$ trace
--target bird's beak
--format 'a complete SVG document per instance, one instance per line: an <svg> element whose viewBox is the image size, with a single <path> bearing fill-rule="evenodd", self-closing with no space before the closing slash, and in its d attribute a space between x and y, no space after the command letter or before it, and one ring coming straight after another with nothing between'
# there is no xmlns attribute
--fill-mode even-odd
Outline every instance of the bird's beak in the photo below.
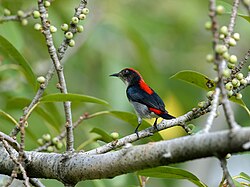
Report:
<svg viewBox="0 0 250 187"><path fill-rule="evenodd" d="M115 73L110 75L109 76L119 77L119 73Z"/></svg>

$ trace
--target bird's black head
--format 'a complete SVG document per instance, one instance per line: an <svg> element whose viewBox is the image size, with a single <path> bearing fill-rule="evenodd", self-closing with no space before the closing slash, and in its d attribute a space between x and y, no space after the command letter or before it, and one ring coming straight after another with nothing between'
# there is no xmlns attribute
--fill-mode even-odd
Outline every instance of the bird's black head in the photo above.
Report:
<svg viewBox="0 0 250 187"><path fill-rule="evenodd" d="M109 76L114 76L120 78L127 86L135 84L137 84L142 78L138 71L135 70L131 68L126 68L122 70L118 73L112 74Z"/></svg>

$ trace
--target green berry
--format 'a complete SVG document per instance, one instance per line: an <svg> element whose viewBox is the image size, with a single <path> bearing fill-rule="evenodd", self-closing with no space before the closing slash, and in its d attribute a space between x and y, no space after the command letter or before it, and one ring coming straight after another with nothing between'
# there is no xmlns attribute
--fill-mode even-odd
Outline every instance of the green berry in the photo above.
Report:
<svg viewBox="0 0 250 187"><path fill-rule="evenodd" d="M248 69L250 72L250 66L249 64Z"/></svg>
<svg viewBox="0 0 250 187"><path fill-rule="evenodd" d="M58 150L62 149L63 145L63 143L59 141L56 145L55 145Z"/></svg>
<svg viewBox="0 0 250 187"><path fill-rule="evenodd" d="M11 11L10 10L5 8L4 11L4 16L10 16L11 15Z"/></svg>
<svg viewBox="0 0 250 187"><path fill-rule="evenodd" d="M50 134L45 134L41 137L47 142L51 140L51 138Z"/></svg>
<svg viewBox="0 0 250 187"><path fill-rule="evenodd" d="M48 1L45 1L44 4L45 7L48 7L52 4Z"/></svg>
<svg viewBox="0 0 250 187"><path fill-rule="evenodd" d="M82 20L86 19L86 15L84 14L80 14L79 17L80 20Z"/></svg>
<svg viewBox="0 0 250 187"><path fill-rule="evenodd" d="M236 46L237 43L235 39L230 37L229 40L229 45L232 46Z"/></svg>
<svg viewBox="0 0 250 187"><path fill-rule="evenodd" d="M214 91L208 91L206 95L208 99L212 99L213 93L214 95Z"/></svg>
<svg viewBox="0 0 250 187"><path fill-rule="evenodd" d="M207 54L206 59L207 62L214 62L214 56L211 54Z"/></svg>
<svg viewBox="0 0 250 187"><path fill-rule="evenodd" d="M68 31L69 27L68 24L65 23L61 25L61 30L64 31Z"/></svg>
<svg viewBox="0 0 250 187"><path fill-rule="evenodd" d="M238 73L236 76L236 77L238 80L242 80L244 77L242 73Z"/></svg>
<svg viewBox="0 0 250 187"><path fill-rule="evenodd" d="M87 14L89 13L89 9L87 8L83 8L82 13L86 15Z"/></svg>
<svg viewBox="0 0 250 187"><path fill-rule="evenodd" d="M225 12L225 8L221 5L219 5L216 7L216 11L218 15L220 15L224 13Z"/></svg>
<svg viewBox="0 0 250 187"><path fill-rule="evenodd" d="M47 149L48 152L53 152L54 150L53 146L48 146Z"/></svg>
<svg viewBox="0 0 250 187"><path fill-rule="evenodd" d="M228 153L225 158L227 159L231 158L232 155L229 153Z"/></svg>
<svg viewBox="0 0 250 187"><path fill-rule="evenodd" d="M227 52L224 52L226 53L222 53L224 54L222 55L225 60L229 60L230 56L231 55Z"/></svg>
<svg viewBox="0 0 250 187"><path fill-rule="evenodd" d="M44 78L46 77L40 76L37 78L37 82L41 84L45 83L46 79Z"/></svg>
<svg viewBox="0 0 250 187"><path fill-rule="evenodd" d="M21 22L22 25L24 26L28 25L28 20L26 19L22 19Z"/></svg>
<svg viewBox="0 0 250 187"><path fill-rule="evenodd" d="M232 83L233 87L237 87L240 86L240 81L238 79L234 78L232 81Z"/></svg>
<svg viewBox="0 0 250 187"><path fill-rule="evenodd" d="M215 46L215 51L220 54L222 54L226 52L228 51L226 50L228 50L226 46L221 44L219 44Z"/></svg>
<svg viewBox="0 0 250 187"><path fill-rule="evenodd" d="M229 62L234 64L237 63L237 56L235 55L231 55L229 59Z"/></svg>
<svg viewBox="0 0 250 187"><path fill-rule="evenodd" d="M228 35L228 30L227 26L222 26L220 29L220 33L226 35Z"/></svg>
<svg viewBox="0 0 250 187"><path fill-rule="evenodd" d="M227 93L227 94L230 98L233 94L233 91L232 90L228 90Z"/></svg>
<svg viewBox="0 0 250 187"><path fill-rule="evenodd" d="M231 74L231 71L228 69L224 69L223 72L223 76L227 78L229 78Z"/></svg>
<svg viewBox="0 0 250 187"><path fill-rule="evenodd" d="M247 84L247 80L245 79L241 79L243 80L240 80L241 85L246 85Z"/></svg>
<svg viewBox="0 0 250 187"><path fill-rule="evenodd" d="M240 100L241 98L242 100L242 94L240 93L236 93L235 97L236 95L236 99Z"/></svg>
<svg viewBox="0 0 250 187"><path fill-rule="evenodd" d="M231 90L233 89L233 86L231 82L228 82L225 86L226 90L230 91Z"/></svg>
<svg viewBox="0 0 250 187"><path fill-rule="evenodd" d="M75 41L72 39L70 39L69 44L70 47L74 47L75 45Z"/></svg>
<svg viewBox="0 0 250 187"><path fill-rule="evenodd" d="M119 138L119 133L115 132L112 132L110 135L113 140L115 140Z"/></svg>
<svg viewBox="0 0 250 187"><path fill-rule="evenodd" d="M44 141L42 138L38 138L40 139L37 139L37 143L40 145L44 145L45 142Z"/></svg>
<svg viewBox="0 0 250 187"><path fill-rule="evenodd" d="M55 33L57 30L57 28L55 26L51 25L50 28L51 33Z"/></svg>
<svg viewBox="0 0 250 187"><path fill-rule="evenodd" d="M36 10L34 11L33 12L33 18L37 19L38 18L40 17L40 12Z"/></svg>
<svg viewBox="0 0 250 187"><path fill-rule="evenodd" d="M84 31L84 27L82 25L78 25L77 27L77 31L80 33Z"/></svg>
<svg viewBox="0 0 250 187"><path fill-rule="evenodd" d="M233 37L236 41L239 41L240 39L240 34L239 33L235 33L234 32Z"/></svg>
<svg viewBox="0 0 250 187"><path fill-rule="evenodd" d="M188 128L192 131L194 131L195 127L195 125L193 124L188 124Z"/></svg>
<svg viewBox="0 0 250 187"><path fill-rule="evenodd" d="M66 39L72 39L73 37L73 33L71 32L66 32L65 35Z"/></svg>
<svg viewBox="0 0 250 187"><path fill-rule="evenodd" d="M72 17L72 22L73 24L77 24L79 21L80 20L76 17Z"/></svg>
<svg viewBox="0 0 250 187"><path fill-rule="evenodd" d="M243 3L248 6L250 6L250 0L243 0Z"/></svg>
<svg viewBox="0 0 250 187"><path fill-rule="evenodd" d="M235 64L231 63L228 63L227 66L229 69L234 69L235 68Z"/></svg>
<svg viewBox="0 0 250 187"><path fill-rule="evenodd" d="M18 10L17 12L17 16L22 17L24 16L24 12L22 10Z"/></svg>
<svg viewBox="0 0 250 187"><path fill-rule="evenodd" d="M205 26L206 31L207 30L211 30L212 26L212 25L211 21L207 21L204 26Z"/></svg>
<svg viewBox="0 0 250 187"><path fill-rule="evenodd" d="M34 29L37 30L41 30L42 28L41 24L37 23L34 25Z"/></svg>
<svg viewBox="0 0 250 187"><path fill-rule="evenodd" d="M203 101L202 101L198 103L198 107L201 108L203 108L205 106L205 102Z"/></svg>
<svg viewBox="0 0 250 187"><path fill-rule="evenodd" d="M52 142L55 146L59 141L60 140L56 137L55 136L52 140Z"/></svg>
<svg viewBox="0 0 250 187"><path fill-rule="evenodd" d="M220 34L219 37L219 39L223 40L224 38L225 40L225 35L224 34Z"/></svg>

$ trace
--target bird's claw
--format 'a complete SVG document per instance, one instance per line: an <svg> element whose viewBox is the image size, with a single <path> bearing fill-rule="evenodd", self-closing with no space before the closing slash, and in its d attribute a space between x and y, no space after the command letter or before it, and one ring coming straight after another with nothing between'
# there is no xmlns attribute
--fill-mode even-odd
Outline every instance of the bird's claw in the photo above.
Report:
<svg viewBox="0 0 250 187"><path fill-rule="evenodd" d="M135 131L136 134L138 139L139 139L139 136L137 128Z"/></svg>

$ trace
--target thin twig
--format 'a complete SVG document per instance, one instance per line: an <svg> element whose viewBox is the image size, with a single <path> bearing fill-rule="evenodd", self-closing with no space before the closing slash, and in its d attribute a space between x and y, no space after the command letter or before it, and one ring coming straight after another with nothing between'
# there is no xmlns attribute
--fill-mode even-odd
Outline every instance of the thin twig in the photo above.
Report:
<svg viewBox="0 0 250 187"><path fill-rule="evenodd" d="M11 21L16 21L20 22L21 20L26 18L31 17L32 13L33 13L34 9L24 12L23 16L14 15L6 16L1 16L0 19L0 23Z"/></svg>
<svg viewBox="0 0 250 187"><path fill-rule="evenodd" d="M235 187L235 186L232 179L231 175L229 173L227 166L227 161L225 157L223 158L219 158L223 172L223 175L225 178L229 187Z"/></svg>
<svg viewBox="0 0 250 187"><path fill-rule="evenodd" d="M232 69L232 73L230 74L235 75L243 68L243 67L246 63L250 56L250 49L249 49L242 60L241 60L237 66L236 65L234 69Z"/></svg>

